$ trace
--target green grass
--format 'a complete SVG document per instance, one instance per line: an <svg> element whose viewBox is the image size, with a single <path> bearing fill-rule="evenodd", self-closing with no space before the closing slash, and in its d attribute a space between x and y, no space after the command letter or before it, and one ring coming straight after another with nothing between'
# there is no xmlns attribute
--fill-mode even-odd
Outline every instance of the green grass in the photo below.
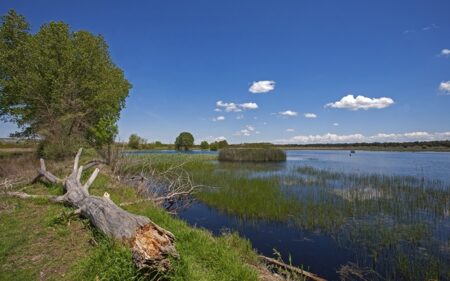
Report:
<svg viewBox="0 0 450 281"><path fill-rule="evenodd" d="M70 215L70 208L40 200L24 200L2 197L0 202L0 280L35 280L41 278L52 280L151 280L137 271L132 262L130 250L124 246L100 234L86 221ZM176 237L176 246L181 258L172 261L172 270L164 277L168 280L257 280L257 273L250 265L258 264L256 256L249 242L230 232L216 237L206 230L194 228L149 203L142 203L127 208L132 212L150 217L154 222L174 233ZM114 182L108 175L100 174L91 187L91 194L101 195L107 190L114 202L132 201L138 197L134 189ZM27 192L37 194L62 194L62 186L36 184L25 188ZM92 241L96 241L93 246Z"/></svg>
<svg viewBox="0 0 450 281"><path fill-rule="evenodd" d="M247 162L275 162L286 161L286 153L282 150L277 148L268 147L264 148L228 148L220 149L218 157L219 161L224 161Z"/></svg>

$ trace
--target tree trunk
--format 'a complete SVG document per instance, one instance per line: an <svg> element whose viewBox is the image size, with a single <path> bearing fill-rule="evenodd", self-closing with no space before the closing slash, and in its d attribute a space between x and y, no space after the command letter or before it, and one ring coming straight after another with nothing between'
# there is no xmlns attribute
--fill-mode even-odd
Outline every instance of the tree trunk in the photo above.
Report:
<svg viewBox="0 0 450 281"><path fill-rule="evenodd" d="M58 202L65 203L77 209L77 213L84 217L88 218L93 225L106 235L121 241L130 246L132 250L133 261L139 269L150 269L148 270L163 272L168 270L170 266L170 262L169 257L179 257L174 246L174 235L168 231L158 226L146 217L132 214L119 207L109 198L109 194L105 192L104 197L92 196L89 193L89 187L94 181L99 171L98 167L83 186L80 181L81 175L83 171L83 167L78 165L79 159L82 149L80 149L76 156L73 170L71 174L63 180L58 178L46 170L44 159L41 159L41 167L37 178L44 178L53 183L63 183L65 191L64 195L53 198L53 201Z"/></svg>

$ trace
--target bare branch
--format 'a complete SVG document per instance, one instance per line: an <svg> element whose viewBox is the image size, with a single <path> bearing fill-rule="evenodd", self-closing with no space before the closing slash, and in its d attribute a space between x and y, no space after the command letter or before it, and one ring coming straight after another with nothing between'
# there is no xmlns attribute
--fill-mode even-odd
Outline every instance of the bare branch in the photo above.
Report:
<svg viewBox="0 0 450 281"><path fill-rule="evenodd" d="M40 166L41 170L46 171L46 167L45 162L43 158L40 158Z"/></svg>
<svg viewBox="0 0 450 281"><path fill-rule="evenodd" d="M46 170L46 167L44 159L41 158L40 161L40 169L38 169L38 174L32 181L32 183L34 183L38 181L41 177L43 177L52 183L63 183L63 180L60 179L51 173Z"/></svg>
<svg viewBox="0 0 450 281"><path fill-rule="evenodd" d="M77 153L75 157L73 170L73 174L76 174L78 170L79 160L80 156L82 152L82 148L80 148Z"/></svg>
<svg viewBox="0 0 450 281"><path fill-rule="evenodd" d="M90 169L90 168L100 164L106 164L106 161L102 160L94 160L90 161L83 166L83 171Z"/></svg>
<svg viewBox="0 0 450 281"><path fill-rule="evenodd" d="M77 176L76 178L77 182L80 182L81 177L83 170L83 166L80 166L77 172Z"/></svg>
<svg viewBox="0 0 450 281"><path fill-rule="evenodd" d="M61 203L65 201L65 197L63 196L42 195L38 195L30 194L23 192L19 192L21 191L17 192L7 192L5 193L7 196L20 198L21 199L47 199L53 202Z"/></svg>
<svg viewBox="0 0 450 281"><path fill-rule="evenodd" d="M92 184L97 176L99 172L99 170L97 167L91 175L87 182L85 183L84 187L87 191L89 188Z"/></svg>
<svg viewBox="0 0 450 281"><path fill-rule="evenodd" d="M319 281L326 281L326 279L324 279L314 274L297 267L292 266L280 261L261 255L259 255L258 258L267 263L270 264L280 267L284 269L304 276L312 280Z"/></svg>

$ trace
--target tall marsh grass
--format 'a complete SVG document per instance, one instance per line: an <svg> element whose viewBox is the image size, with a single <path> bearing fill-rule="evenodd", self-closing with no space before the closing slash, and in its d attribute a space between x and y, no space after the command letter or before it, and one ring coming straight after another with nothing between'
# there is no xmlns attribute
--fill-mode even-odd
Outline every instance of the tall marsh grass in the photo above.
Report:
<svg viewBox="0 0 450 281"><path fill-rule="evenodd" d="M225 161L248 162L275 162L286 161L286 153L281 149L266 147L268 148L225 148L220 150L218 157L219 161Z"/></svg>

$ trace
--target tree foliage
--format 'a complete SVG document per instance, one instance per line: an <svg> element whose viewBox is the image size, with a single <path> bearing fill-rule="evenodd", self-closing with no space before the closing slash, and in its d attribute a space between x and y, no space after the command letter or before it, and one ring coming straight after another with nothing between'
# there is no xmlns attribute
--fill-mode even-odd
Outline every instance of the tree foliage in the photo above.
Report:
<svg viewBox="0 0 450 281"><path fill-rule="evenodd" d="M222 141L218 141L212 142L209 146L211 151L218 151L216 150L224 148L228 146L229 146L228 142L225 140L220 140Z"/></svg>
<svg viewBox="0 0 450 281"><path fill-rule="evenodd" d="M130 148L135 149L140 149L145 142L145 140L137 135L138 134L131 134L129 138L128 145Z"/></svg>
<svg viewBox="0 0 450 281"><path fill-rule="evenodd" d="M176 150L189 150L194 144L194 138L192 134L188 132L183 132L176 138L175 145Z"/></svg>
<svg viewBox="0 0 450 281"><path fill-rule="evenodd" d="M37 136L51 143L72 140L87 140L96 145L102 145L113 141L117 132L116 122L123 107L131 85L125 78L123 72L113 63L108 51L108 47L103 37L84 31L71 31L68 25L62 22L51 22L42 26L37 33L31 34L27 23L24 17L11 10L2 19L0 30L0 116L3 120L16 123L20 129L16 136Z"/></svg>
<svg viewBox="0 0 450 281"><path fill-rule="evenodd" d="M200 144L200 148L203 150L207 150L209 149L209 145L207 141L202 141Z"/></svg>

